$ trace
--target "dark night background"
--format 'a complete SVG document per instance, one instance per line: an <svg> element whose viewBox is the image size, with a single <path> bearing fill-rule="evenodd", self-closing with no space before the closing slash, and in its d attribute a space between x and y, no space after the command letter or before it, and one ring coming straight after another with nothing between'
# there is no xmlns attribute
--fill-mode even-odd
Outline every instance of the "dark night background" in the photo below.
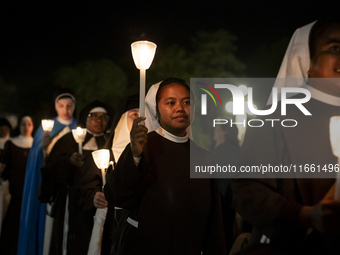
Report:
<svg viewBox="0 0 340 255"><path fill-rule="evenodd" d="M45 100L49 96L47 87L52 87L54 71L61 67L74 65L85 60L93 61L101 59L109 59L122 68L129 78L129 85L139 87L139 72L134 66L129 45L134 41L139 40L141 36L156 43L159 51L174 44L189 48L191 37L200 31L215 31L221 28L228 30L237 37L235 56L246 66L244 77L275 77L278 70L289 40L295 29L311 22L320 17L324 8L313 5L308 1L125 1L98 1L90 3L79 3L56 1L32 2L20 2L0 3L1 38L0 57L0 76L3 84L9 85L15 88L15 93L10 96L10 100L5 101L4 111L14 113L21 112L25 109L33 110L37 100ZM149 79L147 71L147 85ZM0 116L5 113L0 111Z"/></svg>

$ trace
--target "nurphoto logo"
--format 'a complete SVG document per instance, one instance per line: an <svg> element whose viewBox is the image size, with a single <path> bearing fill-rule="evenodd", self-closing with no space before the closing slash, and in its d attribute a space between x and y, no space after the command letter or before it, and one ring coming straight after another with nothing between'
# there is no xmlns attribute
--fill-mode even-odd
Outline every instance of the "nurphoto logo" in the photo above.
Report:
<svg viewBox="0 0 340 255"><path fill-rule="evenodd" d="M248 79L248 83L250 80L250 86L244 87L233 85L239 83L236 78L232 84L229 79L191 79L191 86L197 89L196 94L198 97L200 94L200 113L203 116L208 114L208 108L213 106L218 107L218 106L223 108L223 103L228 102L228 105L231 106L231 113L235 118L239 115L244 116L247 114L259 116L267 116L273 114L280 105L280 116L286 116L287 112L287 105L293 105L299 109L305 116L310 116L312 115L304 105L306 103L310 100L311 94L308 89L301 87L283 87L279 92L277 87L271 87L271 100L270 104L262 109L258 109L254 104L254 94L257 90L261 91L263 89L258 85L262 80L264 84L268 83L267 79ZM211 123L213 127L220 124L239 125L254 127L261 127L267 123L268 123L273 127L276 122L280 122L283 127L294 127L298 125L297 119L280 119L274 118L249 119L247 122L245 118L240 122L238 122L234 119L213 118L210 123ZM257 84L256 89L251 86L252 82ZM298 98L290 96L300 94ZM270 79L272 81L271 86L273 86L274 80ZM214 104L209 104L210 100ZM209 114L213 113L210 110Z"/></svg>

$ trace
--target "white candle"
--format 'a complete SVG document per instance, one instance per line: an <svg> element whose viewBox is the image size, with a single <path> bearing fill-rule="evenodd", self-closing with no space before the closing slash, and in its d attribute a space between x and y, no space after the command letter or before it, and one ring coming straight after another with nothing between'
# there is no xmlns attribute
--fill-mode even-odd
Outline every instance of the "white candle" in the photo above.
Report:
<svg viewBox="0 0 340 255"><path fill-rule="evenodd" d="M140 117L145 117L145 78L146 70L144 69L140 69L140 91L139 114Z"/></svg>
<svg viewBox="0 0 340 255"><path fill-rule="evenodd" d="M105 169L107 169L109 165L110 155L109 150L107 149L102 149L92 152L92 154L93 158L96 165L99 169L101 169L103 185L104 186L106 182L105 173Z"/></svg>
<svg viewBox="0 0 340 255"><path fill-rule="evenodd" d="M340 164L340 116L335 116L330 118L330 137L333 154L338 157L337 165L338 164ZM334 196L335 199L340 199L340 171L339 171L336 173L335 193ZM340 168L336 168L334 169L338 169Z"/></svg>
<svg viewBox="0 0 340 255"><path fill-rule="evenodd" d="M138 41L131 44L131 49L134 62L136 66L140 71L140 102L139 107L140 117L144 117L145 115L145 82L146 70L150 67L154 57L156 50L157 45L155 43L147 41Z"/></svg>
<svg viewBox="0 0 340 255"><path fill-rule="evenodd" d="M81 155L82 153L82 142L84 142L86 135L86 128L83 128L77 127L77 129L73 129L72 132L73 136L75 140L78 144L78 150Z"/></svg>

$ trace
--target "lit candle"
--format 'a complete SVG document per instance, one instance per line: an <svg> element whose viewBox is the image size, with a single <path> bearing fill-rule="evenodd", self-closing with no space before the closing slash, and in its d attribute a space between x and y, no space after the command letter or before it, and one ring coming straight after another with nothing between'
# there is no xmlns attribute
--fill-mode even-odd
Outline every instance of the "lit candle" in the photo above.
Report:
<svg viewBox="0 0 340 255"><path fill-rule="evenodd" d="M83 128L77 127L77 129L73 129L72 132L73 136L75 140L78 144L79 153L82 154L82 143L84 142L86 135L86 128Z"/></svg>
<svg viewBox="0 0 340 255"><path fill-rule="evenodd" d="M54 120L46 119L44 119L40 122L42 123L42 127L45 132L49 132L52 131L54 124Z"/></svg>
<svg viewBox="0 0 340 255"><path fill-rule="evenodd" d="M101 169L103 185L104 186L106 182L105 173L105 171L108 167L109 166L110 154L108 149L102 149L91 152L95 163L98 168Z"/></svg>
<svg viewBox="0 0 340 255"><path fill-rule="evenodd" d="M107 213L107 207L105 208L97 208L96 213L94 217L94 222L92 230L91 238L89 243L88 254L100 254L101 250L102 236L103 232L103 228L105 221ZM105 173L105 169L108 168L109 164L110 154L108 149L101 149L92 152L92 156L96 165L99 169L101 169L103 185L103 188L106 182Z"/></svg>
<svg viewBox="0 0 340 255"><path fill-rule="evenodd" d="M335 116L330 118L330 137L333 154L338 157L338 162L336 163L340 164L340 116ZM337 174L336 175L335 191L334 198L336 199L340 199L340 171L339 171L335 173Z"/></svg>
<svg viewBox="0 0 340 255"><path fill-rule="evenodd" d="M154 57L156 50L157 45L155 43L147 41L138 41L131 44L131 49L133 57L134 62L136 66L140 71L140 102L139 107L140 117L144 117L145 115L145 82L146 70L150 67Z"/></svg>

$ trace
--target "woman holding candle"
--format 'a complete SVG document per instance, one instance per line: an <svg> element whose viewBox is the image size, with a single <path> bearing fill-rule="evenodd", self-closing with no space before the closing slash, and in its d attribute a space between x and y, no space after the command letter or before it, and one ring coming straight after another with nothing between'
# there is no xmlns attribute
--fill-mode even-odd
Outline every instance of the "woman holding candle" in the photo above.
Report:
<svg viewBox="0 0 340 255"><path fill-rule="evenodd" d="M134 230L127 235L123 233L121 241L124 245L121 254L202 254L226 254L225 247L218 187L214 180L206 179L190 179L190 152L192 152L198 164L203 163L212 163L212 156L187 138L187 130L190 124L190 106L193 102L189 87L185 81L177 78L168 78L160 84L156 96L156 111L160 125L157 130L147 134L147 128L139 123L146 119L142 117L135 119L130 133L131 141L122 154L114 171L109 172L105 189L105 195L109 204L136 211L135 217L129 215L127 221Z"/></svg>
<svg viewBox="0 0 340 255"><path fill-rule="evenodd" d="M90 221L89 219L93 218L96 208L106 208L108 205L102 190L103 185L101 171L96 166L92 158L89 158L85 163L87 166L87 171L77 184L77 197L79 218L85 223ZM130 96L119 103L119 105L111 126L110 136L107 141L105 148L110 150L110 160L116 163L118 160L122 152L130 141L130 132L132 125L134 119L138 117L139 113L138 105L139 101L138 96ZM104 227L104 231L101 249L103 254L109 254L111 247L112 224L115 226L119 223L114 221L115 210L118 218L121 213L121 208L109 207ZM111 166L107 171L111 171Z"/></svg>
<svg viewBox="0 0 340 255"><path fill-rule="evenodd" d="M1 254L17 254L19 231L20 215L25 174L28 155L33 142L32 131L33 133L33 122L31 117L26 115L19 120L19 125L18 129L20 133L19 135L12 138L6 142L4 152L0 157L0 161L5 167L2 173L3 179L8 180L10 184L9 188L11 196L11 199L6 216L3 222L0 241L0 248Z"/></svg>
<svg viewBox="0 0 340 255"><path fill-rule="evenodd" d="M322 18L315 23L308 25L297 30L293 37L288 49L280 71L280 78L301 78L299 79L278 79L277 86L294 86L290 81L294 82L296 87L298 80L311 94L311 99L303 105L313 116L304 116L297 107L291 106L287 108L287 118L298 120L298 125L293 128L286 128L279 125L274 127L249 128L243 145L239 164L245 166L254 166L265 165L278 166L282 165L286 166L321 167L335 166L337 159L333 154L330 142L329 125L331 117L340 114L340 16L336 15ZM253 225L253 230L251 243L257 243L258 250L251 250L260 254L273 254L273 249L280 254L340 254L339 242L340 232L340 201L334 198L334 172L320 171L312 171L301 173L299 169L295 174L284 173L276 178L264 179L236 179L232 181L233 195L233 207L244 219ZM280 118L280 109L265 118L272 119ZM299 94L292 97L298 98Z"/></svg>
<svg viewBox="0 0 340 255"><path fill-rule="evenodd" d="M89 237L88 229L77 219L75 210L76 200L74 194L74 185L83 175L87 166L83 164L87 158L91 157L92 151L103 148L106 141L105 134L110 112L107 105L99 101L94 101L88 105L81 111L79 119L79 125L86 128L86 135L82 145L82 155L79 151L78 145L72 132L65 135L56 143L47 159L45 166L41 168L41 172L42 180L39 194L39 198L42 203L52 203L51 215L54 219L53 224L51 244L48 254L61 254L66 251L69 254L86 254ZM65 251L62 247L66 247Z"/></svg>
<svg viewBox="0 0 340 255"><path fill-rule="evenodd" d="M53 118L54 124L52 131L47 136L40 125L35 133L33 143L28 158L24 183L23 198L20 221L18 254L43 254L45 219L45 204L41 204L38 198L38 192L41 180L40 169L44 164L44 158L51 150L58 139L76 127L77 120L73 117L75 106L75 98L72 92L67 89L61 89L56 95L54 99L54 107L58 117Z"/></svg>

